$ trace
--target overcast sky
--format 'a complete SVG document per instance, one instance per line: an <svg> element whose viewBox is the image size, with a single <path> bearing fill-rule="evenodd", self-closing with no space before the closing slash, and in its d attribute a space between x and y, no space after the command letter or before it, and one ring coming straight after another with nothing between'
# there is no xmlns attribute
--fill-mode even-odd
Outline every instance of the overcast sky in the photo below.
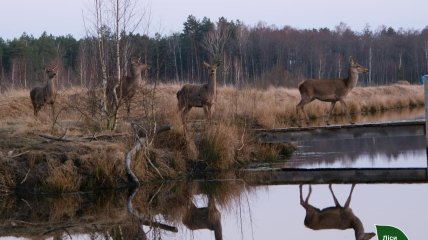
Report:
<svg viewBox="0 0 428 240"><path fill-rule="evenodd" d="M327 27L333 29L342 21L356 31L361 31L368 23L374 31L381 25L390 26L396 29L402 28L407 29L421 30L428 25L428 0L408 0L404 1L386 0L360 0L356 1L338 0L148 0L142 0L151 10L151 33L158 32L165 35L182 31L183 25L190 13L200 19L206 16L215 21L222 16L230 20L240 20L247 25L252 26L260 22L281 27L288 25L299 29ZM92 5L93 0L0 0L0 37L4 39L11 39L21 36L23 32L39 37L43 31L55 35L63 35L70 34L77 38L85 36L82 12L88 12L88 8Z"/></svg>

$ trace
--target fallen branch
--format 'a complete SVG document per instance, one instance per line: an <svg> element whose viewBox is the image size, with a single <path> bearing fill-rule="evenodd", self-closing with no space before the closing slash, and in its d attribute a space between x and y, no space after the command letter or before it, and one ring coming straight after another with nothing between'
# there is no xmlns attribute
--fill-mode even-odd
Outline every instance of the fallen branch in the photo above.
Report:
<svg viewBox="0 0 428 240"><path fill-rule="evenodd" d="M80 141L77 139L73 139L65 138L65 136L57 137L50 135L43 134L39 134L40 137L45 138L51 140L60 141L67 142L71 142Z"/></svg>
<svg viewBox="0 0 428 240"><path fill-rule="evenodd" d="M131 168L131 162L134 157L141 149L146 140L145 138L138 138L138 139L130 151L127 152L125 156L125 169L128 176L128 178L131 182L137 186L141 185L140 184L139 181L137 177L133 172ZM162 126L157 129L155 134L158 134L172 129L173 128L169 125L166 125Z"/></svg>
<svg viewBox="0 0 428 240"><path fill-rule="evenodd" d="M132 201L133 199L136 195L139 189L138 187L137 187L132 190L132 192L128 198L127 208L129 213L131 214L141 221L141 224L152 227L172 232L178 232L178 231L177 227L172 226L154 221L149 220L142 214L137 211L139 210L134 209Z"/></svg>
<svg viewBox="0 0 428 240"><path fill-rule="evenodd" d="M113 139L117 137L121 137L128 136L130 135L127 133L119 133L115 134L104 134L87 136L83 136L70 138L66 138L65 136L58 137L50 135L44 134L39 134L40 137L45 138L50 140L66 142L76 142L93 141L109 139Z"/></svg>
<svg viewBox="0 0 428 240"><path fill-rule="evenodd" d="M23 155L29 152L30 151L25 151L20 153L19 153L15 155L9 156L7 156L7 158L11 158L12 159Z"/></svg>
<svg viewBox="0 0 428 240"><path fill-rule="evenodd" d="M112 139L113 139L117 137L121 137L128 136L130 135L127 133L118 133L114 134L103 134L87 136L83 136L80 138L91 141L97 140Z"/></svg>

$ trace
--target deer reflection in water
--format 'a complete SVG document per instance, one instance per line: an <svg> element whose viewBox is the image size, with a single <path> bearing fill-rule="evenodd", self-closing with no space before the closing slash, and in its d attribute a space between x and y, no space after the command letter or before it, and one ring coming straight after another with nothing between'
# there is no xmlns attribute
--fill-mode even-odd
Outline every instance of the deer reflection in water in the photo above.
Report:
<svg viewBox="0 0 428 240"><path fill-rule="evenodd" d="M354 229L355 233L355 240L366 240L370 239L375 236L375 233L365 233L363 225L360 219L356 216L354 214L351 208L349 207L351 199L355 184L353 184L350 193L346 202L343 208L338 201L332 189L331 183L329 184L329 188L335 202L335 206L331 207L325 208L321 210L309 204L309 198L312 192L312 188L309 184L309 191L307 196L305 200L303 200L302 185L299 186L300 192L300 204L306 209L306 214L304 222L305 226L309 228L314 230L329 229L340 229L338 230Z"/></svg>
<svg viewBox="0 0 428 240"><path fill-rule="evenodd" d="M214 198L208 195L208 207L197 208L191 199L187 211L184 216L182 220L184 225L191 230L210 229L208 230L214 231L215 240L222 240L222 234L221 215L216 207Z"/></svg>

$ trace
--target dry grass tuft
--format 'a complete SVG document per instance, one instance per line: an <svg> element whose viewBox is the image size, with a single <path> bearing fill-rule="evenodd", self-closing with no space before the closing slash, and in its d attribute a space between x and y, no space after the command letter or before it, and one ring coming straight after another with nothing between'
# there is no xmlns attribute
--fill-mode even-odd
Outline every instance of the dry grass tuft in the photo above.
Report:
<svg viewBox="0 0 428 240"><path fill-rule="evenodd" d="M77 168L72 161L66 161L63 165L56 161L48 161L48 175L46 179L44 184L46 189L55 192L75 192L79 190L81 181L82 179L78 173Z"/></svg>
<svg viewBox="0 0 428 240"><path fill-rule="evenodd" d="M83 172L86 177L82 183L82 189L103 188L113 188L118 186L125 181L125 171L123 158L125 154L121 149L120 145L112 143L103 143L91 147L91 151L80 157L81 164L80 168Z"/></svg>
<svg viewBox="0 0 428 240"><path fill-rule="evenodd" d="M206 161L209 166L215 169L227 169L233 166L236 160L235 157L235 152L237 148L237 144L238 136L235 126L228 125L224 124L217 124L213 125L210 125L206 131L202 134L201 138L197 144L199 151L199 159Z"/></svg>

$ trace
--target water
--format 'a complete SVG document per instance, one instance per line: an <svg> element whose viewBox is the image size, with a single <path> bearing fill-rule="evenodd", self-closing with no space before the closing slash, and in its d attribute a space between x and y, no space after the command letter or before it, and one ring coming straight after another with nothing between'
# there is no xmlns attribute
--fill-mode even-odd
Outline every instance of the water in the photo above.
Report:
<svg viewBox="0 0 428 240"><path fill-rule="evenodd" d="M69 195L58 198L31 198L23 196L16 197L12 196L3 197L2 202L0 220L1 226L0 239L93 239L144 239L141 234L139 218L143 217L154 223L161 224L162 228L143 226L148 239L202 239L215 239L213 230L204 229L192 231L183 223L191 210L187 205L192 201L197 208L207 207L209 198L216 203L214 208L218 211L221 227L220 233L225 240L250 239L316 239L320 240L343 239L355 239L354 229L338 230L314 230L305 226L304 222L306 211L300 204L299 185L257 186L250 187L237 180L228 182L194 183L179 183L154 186L143 186L131 200L133 212L129 211L129 199L124 192L111 195ZM428 213L428 184L356 184L350 204L355 217L359 219L366 232L375 232L375 224L392 225L401 228L411 240L426 239L426 217ZM312 193L308 202L313 206L321 209L335 205L327 184L312 186ZM339 202L343 206L350 193L351 184L334 184L332 188ZM308 185L304 185L302 190L304 199L308 192ZM194 218L199 213L193 213Z"/></svg>
<svg viewBox="0 0 428 240"><path fill-rule="evenodd" d="M291 159L282 163L271 165L274 167L279 167L306 168L310 169L319 168L420 168L427 168L427 161L425 139L424 135L414 135L414 128L410 129L407 134L404 127L402 132L393 137L373 136L362 137L350 139L335 138L321 139L310 139L296 142L297 149ZM370 116L359 116L355 124L367 123L404 121L415 120L423 118L423 108L403 111L391 111L386 114ZM380 131L389 131L386 127Z"/></svg>
<svg viewBox="0 0 428 240"><path fill-rule="evenodd" d="M318 141L314 141L300 142L296 151L290 160L282 164L277 164L277 166L282 165L285 167L302 168L399 168L418 167L427 168L427 161L424 136L396 136L398 137L347 139L333 139Z"/></svg>
<svg viewBox="0 0 428 240"><path fill-rule="evenodd" d="M233 240L243 239L247 240L304 239L330 240L335 239L356 239L354 229L348 228L344 230L332 229L313 230L314 227L322 228L322 224L304 224L307 212L300 202L300 189L298 184L258 186L255 179L231 180L237 177L232 173L220 181L186 181L144 185L135 191L122 190L113 192L70 194L59 196L37 195L0 195L0 239L181 239L216 239ZM372 137L353 139L312 139L298 142L298 148L292 159L271 165L272 167L290 168L427 168L427 160L424 136L399 135L392 137ZM398 184L364 184L360 183L355 185L349 207L353 213L341 215L329 215L331 226L335 222L345 223L351 219L367 232L375 232L375 224L396 226L403 230L411 240L426 239L426 218L428 214L428 183ZM335 206L328 184L314 184L308 203L312 206L321 209ZM351 184L333 184L332 189L340 204L344 206L351 189ZM304 200L308 193L309 185L303 185L302 196Z"/></svg>

